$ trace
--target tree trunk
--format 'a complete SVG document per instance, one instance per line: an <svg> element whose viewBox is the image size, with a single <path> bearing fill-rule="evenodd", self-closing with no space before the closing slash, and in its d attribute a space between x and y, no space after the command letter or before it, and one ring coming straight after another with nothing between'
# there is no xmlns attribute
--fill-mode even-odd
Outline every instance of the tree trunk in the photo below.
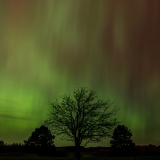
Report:
<svg viewBox="0 0 160 160"><path fill-rule="evenodd" d="M80 160L81 159L80 154L80 148L78 147L76 147L76 156L77 160Z"/></svg>
<svg viewBox="0 0 160 160"><path fill-rule="evenodd" d="M80 154L80 144L78 140L78 139L77 137L75 141L76 151L76 156L77 160L80 160L81 159Z"/></svg>

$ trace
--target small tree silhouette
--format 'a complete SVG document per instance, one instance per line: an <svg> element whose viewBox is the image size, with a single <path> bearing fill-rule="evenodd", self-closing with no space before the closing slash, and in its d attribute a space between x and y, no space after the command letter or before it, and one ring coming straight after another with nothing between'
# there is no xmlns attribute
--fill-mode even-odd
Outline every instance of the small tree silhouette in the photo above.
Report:
<svg viewBox="0 0 160 160"><path fill-rule="evenodd" d="M112 138L113 140L110 141L111 147L114 148L124 148L133 147L134 145L134 144L131 139L132 133L126 126L122 125L118 125L114 130Z"/></svg>
<svg viewBox="0 0 160 160"><path fill-rule="evenodd" d="M4 148L5 145L3 140L0 140L0 152L3 152Z"/></svg>
<svg viewBox="0 0 160 160"><path fill-rule="evenodd" d="M32 132L31 136L27 139L29 140L24 140L24 146L30 151L28 152L33 151L34 151L34 152L42 155L42 153L46 154L46 151L48 155L48 152L52 149L50 148L54 149L53 148L55 149L54 143L53 139L54 141L55 136L51 134L51 131L46 126L42 125L40 128L36 128L34 132Z"/></svg>
<svg viewBox="0 0 160 160"><path fill-rule="evenodd" d="M127 155L130 155L135 145L132 141L131 139L132 133L126 126L122 125L118 125L114 130L112 138L113 140L110 141L111 147L115 150L113 151L117 153L115 154L125 155L123 154Z"/></svg>

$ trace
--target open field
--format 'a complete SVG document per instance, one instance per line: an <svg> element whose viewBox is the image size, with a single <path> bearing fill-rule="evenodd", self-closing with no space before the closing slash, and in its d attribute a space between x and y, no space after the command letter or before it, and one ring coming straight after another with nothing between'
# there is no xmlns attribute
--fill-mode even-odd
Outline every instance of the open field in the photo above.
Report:
<svg viewBox="0 0 160 160"><path fill-rule="evenodd" d="M84 158L81 159L84 160L98 160L96 159L101 160L160 160L160 157L136 157L136 159L132 157L113 157L115 158L111 157L113 158L109 157L102 157L104 158L96 157L92 158L90 157L86 158L88 157L84 157ZM64 158L58 157L60 158L48 157L0 157L0 160L77 160L74 158L70 158L68 157Z"/></svg>
<svg viewBox="0 0 160 160"><path fill-rule="evenodd" d="M14 157L0 156L0 160L76 160L76 158L72 157L45 157L33 156L29 157L31 156L23 157L24 156L20 157ZM160 157L153 157L149 156L151 157L147 156L149 157L135 157L137 158L133 157L83 157L82 160L98 160L96 159L101 160L160 160Z"/></svg>
<svg viewBox="0 0 160 160"><path fill-rule="evenodd" d="M0 160L76 160L76 158L72 156L71 158L71 156L63 157L43 157L35 155L28 154L22 153L18 154L20 153L9 153L7 154L0 154ZM144 156L140 157L142 156L136 157L99 157L88 155L89 156L85 155L82 158L82 160L98 160L96 159L101 160L160 160L160 156L146 156L146 157Z"/></svg>
<svg viewBox="0 0 160 160"><path fill-rule="evenodd" d="M109 157L102 157L104 158L97 157L93 157L95 158L82 158L82 160L98 160L96 159L101 160L160 160L160 157L136 157L136 159L132 157L113 157L115 158L111 157L113 158ZM64 158L58 157L60 158L48 157L0 157L0 160L77 160L74 158Z"/></svg>

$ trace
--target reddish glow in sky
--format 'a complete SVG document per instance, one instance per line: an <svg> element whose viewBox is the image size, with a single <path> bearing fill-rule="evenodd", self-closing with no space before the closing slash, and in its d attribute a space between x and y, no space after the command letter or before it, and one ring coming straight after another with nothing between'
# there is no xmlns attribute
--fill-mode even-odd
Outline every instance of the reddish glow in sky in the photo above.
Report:
<svg viewBox="0 0 160 160"><path fill-rule="evenodd" d="M160 0L136 0L132 1L126 0L56 0L0 0L0 105L0 123L1 129L0 138L9 143L16 142L21 142L29 137L31 132L42 124L46 117L47 109L49 102L52 101L65 93L71 93L78 85L85 86L97 91L98 95L104 99L110 97L121 110L117 114L117 118L131 130L133 134L133 141L137 144L160 144L160 125L159 121L160 93ZM56 138L55 145L58 146L71 144L73 143L63 142ZM98 145L109 146L109 139Z"/></svg>

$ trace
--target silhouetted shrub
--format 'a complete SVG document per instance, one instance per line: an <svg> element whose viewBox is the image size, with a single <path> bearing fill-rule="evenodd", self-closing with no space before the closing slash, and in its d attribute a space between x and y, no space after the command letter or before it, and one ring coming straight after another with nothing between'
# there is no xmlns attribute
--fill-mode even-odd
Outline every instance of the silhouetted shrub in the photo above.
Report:
<svg viewBox="0 0 160 160"><path fill-rule="evenodd" d="M4 152L4 149L5 145L3 140L0 140L0 153Z"/></svg>

